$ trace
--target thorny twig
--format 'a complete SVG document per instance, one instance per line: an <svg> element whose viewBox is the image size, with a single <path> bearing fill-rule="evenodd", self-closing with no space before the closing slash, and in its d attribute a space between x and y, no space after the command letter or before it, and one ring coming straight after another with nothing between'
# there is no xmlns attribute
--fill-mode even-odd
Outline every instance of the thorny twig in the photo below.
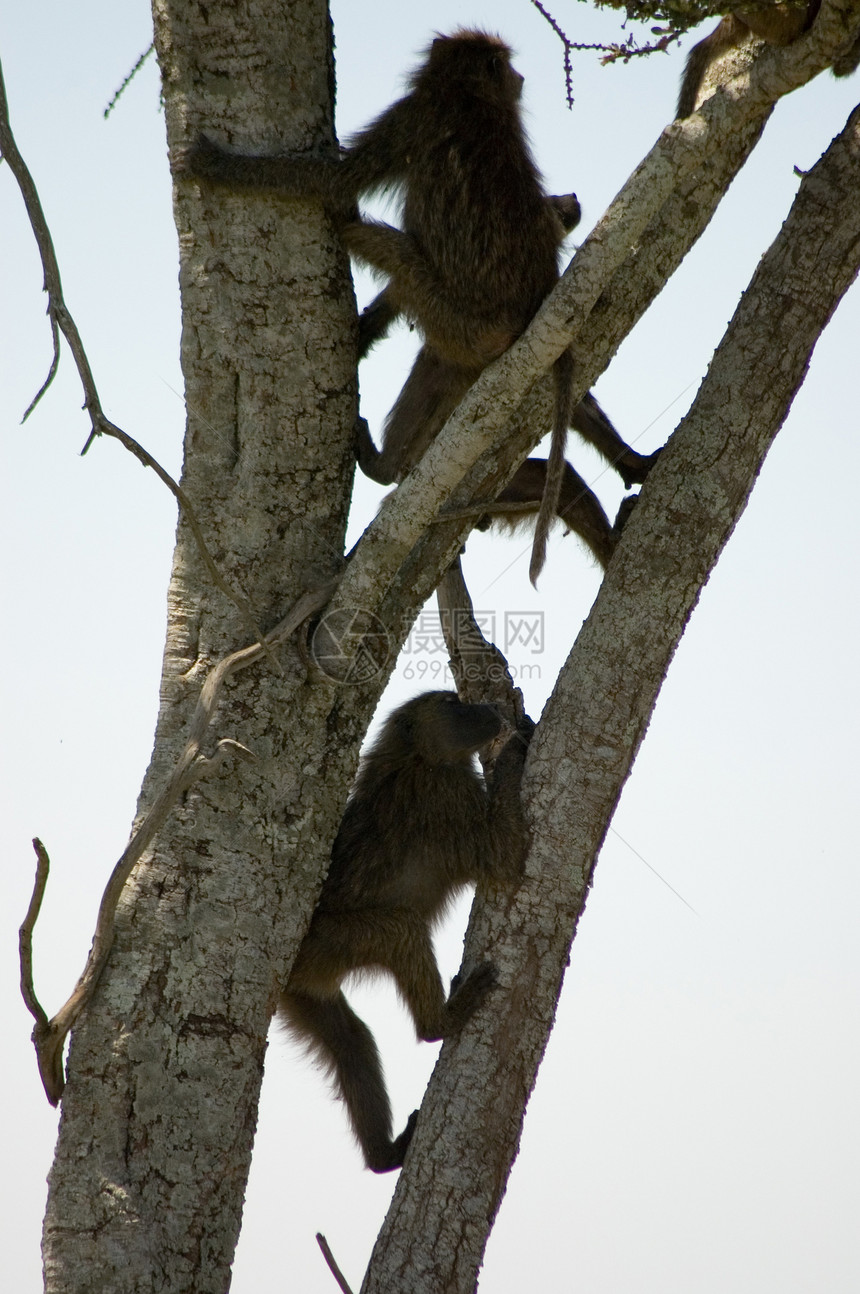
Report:
<svg viewBox="0 0 860 1294"><path fill-rule="evenodd" d="M298 626L328 603L337 581L331 581L299 597L289 613L266 638L265 643L256 642L223 658L211 669L201 689L186 744L167 783L145 815L114 868L102 898L90 952L82 974L66 1004L49 1021L34 992L32 977L32 934L48 875L48 856L40 842L33 841L39 862L33 896L19 934L22 996L36 1023L32 1034L41 1078L50 1103L56 1106L64 1088L62 1053L66 1036L92 996L111 947L114 934L114 918L119 898L131 871L162 826L179 796L200 778L211 775L230 755L253 761L254 754L234 739L221 739L212 757L201 755L201 744L213 717L222 686L229 676L280 647Z"/></svg>
<svg viewBox="0 0 860 1294"><path fill-rule="evenodd" d="M544 18L562 42L564 49L564 69L567 105L571 110L573 106L572 79L572 68L571 53L574 46L561 27L539 0L532 0L533 5Z"/></svg>
<svg viewBox="0 0 860 1294"><path fill-rule="evenodd" d="M34 181L18 149L11 128L2 70L0 65L0 150L19 186L41 258L44 275L44 289L48 294L48 309L53 341L53 357L47 377L24 414L22 421L27 419L49 387L58 369L60 331L68 343L84 389L86 410L90 417L92 429L81 453L85 454L96 436L104 433L116 439L146 467L150 467L173 494L191 528L207 569L214 583L237 608L247 627L259 643L264 644L265 640L249 602L244 595L233 590L220 572L206 545L201 528L191 503L182 488L151 454L133 438L108 419L103 412L90 364L77 327L64 301L60 272L51 236ZM264 646L274 668L280 672L280 664Z"/></svg>
<svg viewBox="0 0 860 1294"><path fill-rule="evenodd" d="M655 40L640 44L631 32L623 42L597 43L572 41L559 23L539 0L530 0L562 42L564 49L564 66L567 103L569 108L573 108L572 79L572 53L592 51L602 54L601 62L604 66L618 61L629 62L632 58L666 51L672 44L677 43L690 26L699 21L710 11L706 6L699 6L692 10L688 19L682 22L678 15L660 15L668 25L664 27L651 27ZM643 22L654 16L649 11L653 6L647 5L639 6L608 0L609 7L626 9L626 21L630 19Z"/></svg>
<svg viewBox="0 0 860 1294"><path fill-rule="evenodd" d="M148 58L155 50L154 40L139 57L131 69L126 75L120 85L114 93L104 110L103 115L105 119L107 118L130 83L141 69Z"/></svg>

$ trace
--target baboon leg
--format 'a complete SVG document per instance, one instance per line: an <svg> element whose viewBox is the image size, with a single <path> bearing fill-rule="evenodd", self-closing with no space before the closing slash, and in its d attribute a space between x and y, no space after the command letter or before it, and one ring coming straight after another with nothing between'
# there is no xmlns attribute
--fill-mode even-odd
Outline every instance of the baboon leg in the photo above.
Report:
<svg viewBox="0 0 860 1294"><path fill-rule="evenodd" d="M659 455L660 449L649 455L641 455L627 444L620 435L593 395L589 392L575 408L571 420L572 426L584 439L595 447L618 472L628 489L634 484L642 483Z"/></svg>
<svg viewBox="0 0 860 1294"><path fill-rule="evenodd" d="M568 529L576 533L587 545L602 566L607 564L615 545L612 527L598 498L569 464L564 462L557 514ZM547 472L547 461L539 458L529 458L522 463L512 479L498 497L496 508L508 503L534 503L537 509L543 496ZM494 510L493 519L515 525L522 515L506 518L503 510L499 513Z"/></svg>
<svg viewBox="0 0 860 1294"><path fill-rule="evenodd" d="M288 986L291 992L331 984L333 974L343 976L348 970L375 969L387 971L394 978L403 1001L412 1015L418 1037L424 1041L435 1041L455 1033L478 1006L494 982L486 968L480 967L464 979L447 1002L437 965L426 918L405 908L367 908L352 912L317 912L299 952Z"/></svg>
<svg viewBox="0 0 860 1294"><path fill-rule="evenodd" d="M372 439L366 419L358 416L355 428L355 453L358 464L363 474L380 485L391 485L397 483L391 465L391 456L385 456L384 451L379 450Z"/></svg>
<svg viewBox="0 0 860 1294"><path fill-rule="evenodd" d="M279 1014L293 1031L308 1044L333 1079L346 1106L354 1133L361 1147L368 1167L379 1174L400 1167L415 1124L414 1114L399 1138L391 1139L392 1116L378 1051L370 1030L351 1009L342 993L333 999L317 998L287 990L282 993L279 1002Z"/></svg>
<svg viewBox="0 0 860 1294"><path fill-rule="evenodd" d="M394 977L401 995L413 1018L417 1034L421 1040L431 1042L456 1034L480 1005L496 982L496 970L488 963L482 964L463 977L458 977L447 1002L438 969L429 929L426 920L404 909L395 909L386 915L388 926L384 958L384 966ZM373 940L374 949L379 947L378 929Z"/></svg>
<svg viewBox="0 0 860 1294"><path fill-rule="evenodd" d="M400 312L390 297L387 286L364 308L359 316L357 359L362 360L376 343L385 337ZM566 235L580 222L581 208L575 193L548 196L546 200L555 212Z"/></svg>
<svg viewBox="0 0 860 1294"><path fill-rule="evenodd" d="M426 342L449 363L480 370L504 352L522 331L523 321L517 312L511 317L506 309L469 310L462 299L463 283L450 281L436 269L415 237L386 223L363 219L343 226L342 239L352 255L391 277L385 289L391 308L419 321Z"/></svg>
<svg viewBox="0 0 860 1294"><path fill-rule="evenodd" d="M387 478L380 483L400 481L421 458L476 378L477 372L462 369L450 364L425 347L420 350L403 387L385 422L382 449L378 451L374 463L358 460L363 471L374 479Z"/></svg>

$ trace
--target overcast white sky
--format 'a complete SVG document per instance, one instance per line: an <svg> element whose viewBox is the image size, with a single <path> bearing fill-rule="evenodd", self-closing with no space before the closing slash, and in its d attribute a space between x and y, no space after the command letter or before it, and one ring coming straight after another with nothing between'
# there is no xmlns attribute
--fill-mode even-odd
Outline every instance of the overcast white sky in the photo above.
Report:
<svg viewBox="0 0 860 1294"><path fill-rule="evenodd" d="M857 796L859 445L856 399L860 296L855 285L832 321L746 512L689 624L607 841L571 960L559 1014L481 1279L483 1291L574 1288L594 1294L853 1294L860 1286L860 1102ZM51 360L40 269L12 177L0 167L0 426L2 433L4 788L0 985L5 1044L2 1072L4 1284L21 1293L39 1288L39 1232L57 1117L43 1099L18 986L17 932L34 874L30 837L44 838L54 869L35 943L36 986L49 1013L64 1001L83 965L103 884L124 844L154 731L175 509L166 490L115 443L104 441L79 458L88 429L68 352L52 389L23 429L18 423ZM0 46L14 125L53 231L69 305L84 336L107 413L178 474L183 430L176 250L156 69L149 64L106 123L100 112L151 36L148 6L43 1L0 18ZM518 51L531 137L549 189L580 194L584 236L671 117L682 54L602 70L590 54L576 57L574 111L566 109L560 43L527 0L335 3L339 130L346 136L391 101L433 30L480 24L500 32ZM764 139L703 238L599 382L597 392L624 435L646 451L664 442L689 403L749 276L783 221L798 183L793 168L813 165L860 95L860 80L823 78L779 106ZM365 1172L339 1109L308 1064L273 1036L233 1291L333 1288L312 1237L322 1229L356 1289L394 1182ZM526 541L473 536L465 569L477 608L495 614L499 638L514 615L542 616L543 643L515 646L510 656L536 718L595 594L599 577L575 539L555 539L538 594L528 585ZM400 1122L418 1104L436 1049L418 1043L390 991L354 995L379 1036ZM413 340L406 334L383 345L361 372L363 408L375 430L403 381ZM386 696L385 708L443 677L444 656L416 643ZM555 14L581 40L606 38L615 20L562 0ZM614 513L621 489L573 437L569 453ZM446 973L455 970L464 916L439 939ZM360 481L355 524L370 518L380 491Z"/></svg>

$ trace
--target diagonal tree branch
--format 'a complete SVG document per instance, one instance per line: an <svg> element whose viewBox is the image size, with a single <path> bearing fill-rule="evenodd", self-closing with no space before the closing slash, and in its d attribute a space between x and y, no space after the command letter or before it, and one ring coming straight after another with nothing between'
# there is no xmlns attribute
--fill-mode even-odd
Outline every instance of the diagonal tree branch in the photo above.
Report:
<svg viewBox="0 0 860 1294"><path fill-rule="evenodd" d="M502 907L476 903L467 940L467 957L478 948L498 966L505 989L455 1043L444 1044L410 1151L362 1288L365 1294L396 1290L470 1292L517 1147L522 1113L546 1044L573 934L585 903L597 854L675 649L704 582L745 506L760 466L802 382L817 338L860 268L860 107L825 155L802 182L788 219L757 270L712 363L695 403L650 476L595 602L548 704L527 764L524 791L535 835L524 886Z"/></svg>
<svg viewBox="0 0 860 1294"><path fill-rule="evenodd" d="M573 396L578 401L611 359L619 344L706 227L723 194L755 144L777 98L804 83L829 65L835 49L844 43L846 21L860 27L859 0L829 0L813 33L784 50L765 48L750 67L692 117L669 125L584 243L523 337L481 375L409 477L385 500L379 514L359 542L333 602L333 610L355 605L380 614L387 623L398 623L404 608L399 598L392 604L392 591L419 588L428 597L468 529L464 524L436 525L429 537L425 532L448 498L455 509L466 507L473 498L492 497L550 425L544 413L550 383L538 381L572 340L578 360Z"/></svg>

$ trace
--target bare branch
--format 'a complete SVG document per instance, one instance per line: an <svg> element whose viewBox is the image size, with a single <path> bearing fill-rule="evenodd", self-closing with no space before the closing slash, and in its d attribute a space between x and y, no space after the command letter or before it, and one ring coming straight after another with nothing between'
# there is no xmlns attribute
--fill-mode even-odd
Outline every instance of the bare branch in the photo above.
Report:
<svg viewBox="0 0 860 1294"><path fill-rule="evenodd" d="M322 1233L316 1233L316 1240L322 1252L326 1262L343 1294L352 1294L352 1291L344 1276L335 1260L329 1245L325 1237Z"/></svg>
<svg viewBox="0 0 860 1294"><path fill-rule="evenodd" d="M257 622L250 604L244 595L232 589L220 572L207 546L196 514L184 490L148 451L133 438L105 417L97 403L91 406L88 399L87 406L91 414L93 431L81 453L86 453L94 435L104 433L116 439L146 467L151 467L175 497L193 533L205 565L213 582L238 609L248 629L263 647L273 667L280 673L281 665L266 646L266 638Z"/></svg>
<svg viewBox="0 0 860 1294"><path fill-rule="evenodd" d="M233 739L221 739L213 756L203 756L199 748L211 722L224 682L234 673L273 653L307 618L326 606L336 585L334 580L303 595L265 640L235 651L212 667L203 685L190 727L190 735L169 780L136 829L111 874L101 900L91 949L84 969L68 1001L48 1022L32 991L30 940L47 878L47 854L44 855L44 879L38 880L21 932L22 993L37 1021L33 1036L40 1073L49 1101L56 1106L64 1088L62 1053L65 1038L93 994L113 942L115 913L119 899L131 871L161 828L179 796L196 781L217 771L228 757L234 756L253 761L255 754Z"/></svg>
<svg viewBox="0 0 860 1294"><path fill-rule="evenodd" d="M37 867L33 892L27 912L19 930L19 955L21 978L21 993L25 1004L36 1022L36 1027L44 1027L47 1023L47 1015L36 996L33 984L32 969L32 935L40 910L48 878L50 866L49 858L44 846L38 838L34 838L32 842L37 858Z"/></svg>
<svg viewBox="0 0 860 1294"><path fill-rule="evenodd" d="M19 186L43 266L44 289L49 295L48 313L51 323L54 353L48 376L27 409L22 421L26 420L50 385L57 371L59 362L59 331L67 339L85 394L85 406L93 427L81 453L86 453L95 436L104 433L116 439L146 467L150 467L173 494L191 528L210 576L215 584L236 607L249 630L261 644L266 640L247 599L233 590L220 572L206 545L200 525L191 504L182 488L148 451L104 415L91 368L80 334L64 300L59 268L51 236L34 181L18 149L11 128L2 69L0 64L0 150ZM271 665L280 671L280 664L271 655Z"/></svg>
<svg viewBox="0 0 860 1294"><path fill-rule="evenodd" d="M463 575L459 556L442 578L437 589L437 600L442 628L458 693L465 702L476 703L483 702L494 706L512 729L517 730L526 718L522 693L514 684L506 658L496 645L485 639L475 618L472 602ZM505 732L502 743L508 739Z"/></svg>

